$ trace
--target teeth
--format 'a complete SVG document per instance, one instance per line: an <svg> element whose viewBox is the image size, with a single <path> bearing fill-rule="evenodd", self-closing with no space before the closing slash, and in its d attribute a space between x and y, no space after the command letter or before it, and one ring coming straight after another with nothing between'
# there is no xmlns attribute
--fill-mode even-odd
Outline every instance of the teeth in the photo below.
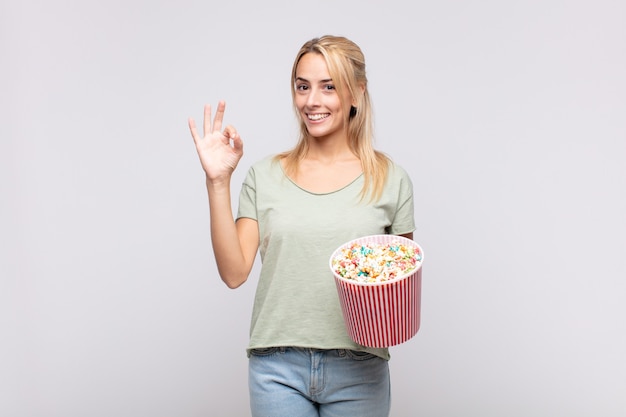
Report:
<svg viewBox="0 0 626 417"><path fill-rule="evenodd" d="M329 114L327 113L325 114L308 114L307 116L309 120L316 121L323 119L329 116Z"/></svg>

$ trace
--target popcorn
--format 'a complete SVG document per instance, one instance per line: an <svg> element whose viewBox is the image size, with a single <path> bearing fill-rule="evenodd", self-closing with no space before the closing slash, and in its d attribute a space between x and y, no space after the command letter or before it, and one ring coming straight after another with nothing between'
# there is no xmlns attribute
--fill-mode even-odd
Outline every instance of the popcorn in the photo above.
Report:
<svg viewBox="0 0 626 417"><path fill-rule="evenodd" d="M366 283L376 283L388 281L405 276L418 268L421 264L422 256L417 248L405 245L396 240L386 244L374 243L355 243L342 249L338 253L331 261L331 267L336 274L344 278Z"/></svg>

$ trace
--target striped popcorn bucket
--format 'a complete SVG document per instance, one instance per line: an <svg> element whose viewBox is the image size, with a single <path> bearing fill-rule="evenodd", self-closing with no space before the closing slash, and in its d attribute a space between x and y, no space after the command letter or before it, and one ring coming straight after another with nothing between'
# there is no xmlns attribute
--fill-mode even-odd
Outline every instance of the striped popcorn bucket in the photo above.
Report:
<svg viewBox="0 0 626 417"><path fill-rule="evenodd" d="M331 256L330 261L331 270L334 276L344 320L349 336L358 344L370 347L379 348L387 347L403 343L415 336L420 326L421 288L421 279L423 255L421 247L412 240L393 235L374 235L359 238L346 243L338 248ZM371 283L344 278L333 269L333 259L340 255L342 250L355 244L387 244L398 242L403 245L413 247L421 254L422 258L417 267L408 274L388 281Z"/></svg>

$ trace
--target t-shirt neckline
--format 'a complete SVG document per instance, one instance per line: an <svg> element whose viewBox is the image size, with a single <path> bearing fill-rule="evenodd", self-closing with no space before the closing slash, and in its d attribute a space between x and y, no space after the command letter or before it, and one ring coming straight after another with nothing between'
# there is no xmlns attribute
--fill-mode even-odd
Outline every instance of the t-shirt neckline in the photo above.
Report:
<svg viewBox="0 0 626 417"><path fill-rule="evenodd" d="M330 191L326 192L314 192L306 189L295 182L292 178L288 176L283 167L281 162L278 160L278 164L283 176L292 184L297 188L302 191L308 194L316 196L321 196L333 194L338 193L348 188L357 182L361 178L363 177L363 171L356 177L351 181L345 185L335 190Z"/></svg>

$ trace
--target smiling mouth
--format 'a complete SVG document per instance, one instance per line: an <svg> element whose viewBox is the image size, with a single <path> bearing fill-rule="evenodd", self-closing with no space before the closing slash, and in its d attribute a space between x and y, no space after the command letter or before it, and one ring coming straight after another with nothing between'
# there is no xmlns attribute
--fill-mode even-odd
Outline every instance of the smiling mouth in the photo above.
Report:
<svg viewBox="0 0 626 417"><path fill-rule="evenodd" d="M329 113L325 113L323 114L307 114L307 118L312 121L318 121L326 118L330 116L330 114Z"/></svg>

